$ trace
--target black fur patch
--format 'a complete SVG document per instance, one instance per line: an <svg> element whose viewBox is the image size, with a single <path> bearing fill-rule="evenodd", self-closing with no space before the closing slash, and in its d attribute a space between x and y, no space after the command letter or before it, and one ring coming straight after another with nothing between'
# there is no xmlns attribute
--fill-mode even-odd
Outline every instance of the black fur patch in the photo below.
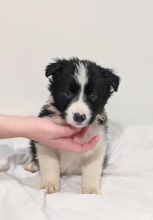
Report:
<svg viewBox="0 0 153 220"><path fill-rule="evenodd" d="M36 163L37 164L38 164L37 155L37 150L35 144L36 142L32 140L30 140L30 150L32 157L32 162Z"/></svg>

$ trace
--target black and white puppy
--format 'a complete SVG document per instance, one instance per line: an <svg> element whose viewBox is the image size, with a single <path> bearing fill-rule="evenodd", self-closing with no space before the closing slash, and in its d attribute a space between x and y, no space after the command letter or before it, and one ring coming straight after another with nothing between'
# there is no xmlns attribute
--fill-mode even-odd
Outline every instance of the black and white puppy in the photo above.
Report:
<svg viewBox="0 0 153 220"><path fill-rule="evenodd" d="M100 193L100 182L106 150L106 138L107 116L104 107L112 93L118 89L119 83L119 77L112 72L112 70L102 67L93 62L86 60L80 60L76 58L73 58L68 60L64 59L57 59L55 62L48 65L45 73L49 80L49 98L47 102L43 107L39 115L41 117L50 116L56 123L63 124L67 124L81 128L90 124L89 129L81 141L84 142L98 134L101 138L95 147L84 153L78 153L55 149L56 148L49 148L33 141L31 143L32 162L26 165L25 169L35 173L40 167L40 171L42 180L42 186L49 194L60 190L60 175L82 174L82 193Z"/></svg>

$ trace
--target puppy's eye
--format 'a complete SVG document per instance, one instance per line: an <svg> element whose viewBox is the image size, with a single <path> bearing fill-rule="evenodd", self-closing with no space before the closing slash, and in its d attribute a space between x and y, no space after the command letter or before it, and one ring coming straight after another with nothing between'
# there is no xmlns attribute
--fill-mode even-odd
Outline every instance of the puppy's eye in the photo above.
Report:
<svg viewBox="0 0 153 220"><path fill-rule="evenodd" d="M71 91L67 89L64 94L66 94L64 95L68 98L71 98L72 96L72 92Z"/></svg>
<svg viewBox="0 0 153 220"><path fill-rule="evenodd" d="M95 92L91 92L93 93L90 93L89 97L91 100L92 101L96 101L97 97L98 97L96 93Z"/></svg>

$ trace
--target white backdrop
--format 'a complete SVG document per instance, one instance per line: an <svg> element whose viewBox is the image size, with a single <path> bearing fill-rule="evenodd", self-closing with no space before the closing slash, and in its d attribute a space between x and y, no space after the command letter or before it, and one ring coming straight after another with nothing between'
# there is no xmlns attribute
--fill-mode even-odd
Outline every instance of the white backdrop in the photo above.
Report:
<svg viewBox="0 0 153 220"><path fill-rule="evenodd" d="M99 0L35 0L0 0L0 113L15 114L19 114L23 115L30 114L36 114L46 99L47 91L46 89L47 81L44 76L44 71L45 65L55 57L67 57L76 56L83 58L91 59L104 66L113 68L122 78L121 85L118 93L112 97L107 106L107 110L110 118L123 124L149 124L153 123L153 28L153 0L105 0L107 1Z"/></svg>

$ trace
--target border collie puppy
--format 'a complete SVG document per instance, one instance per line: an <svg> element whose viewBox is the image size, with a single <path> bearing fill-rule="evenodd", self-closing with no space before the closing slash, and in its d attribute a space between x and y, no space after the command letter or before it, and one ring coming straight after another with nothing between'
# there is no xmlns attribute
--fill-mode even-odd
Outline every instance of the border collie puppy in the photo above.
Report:
<svg viewBox="0 0 153 220"><path fill-rule="evenodd" d="M40 170L42 181L42 186L46 191L48 193L52 193L60 190L60 175L73 175L82 174L82 193L93 193L95 194L100 193L100 181L103 168L103 163L106 152L106 140L107 116L104 107L112 93L118 89L119 83L119 77L113 73L111 69L104 68L91 61L85 60L81 60L77 58L70 59L56 59L54 63L50 63L46 68L45 74L49 81L49 97L46 103L42 108L39 115L41 117L51 117L56 123L63 124L68 124L72 126L82 128L90 124L88 131L82 139L82 142L88 141L92 137L96 135L100 135L100 139L95 147L84 153L76 153L44 146L34 141L30 141L31 149L32 161L24 167L25 169L34 172Z"/></svg>

